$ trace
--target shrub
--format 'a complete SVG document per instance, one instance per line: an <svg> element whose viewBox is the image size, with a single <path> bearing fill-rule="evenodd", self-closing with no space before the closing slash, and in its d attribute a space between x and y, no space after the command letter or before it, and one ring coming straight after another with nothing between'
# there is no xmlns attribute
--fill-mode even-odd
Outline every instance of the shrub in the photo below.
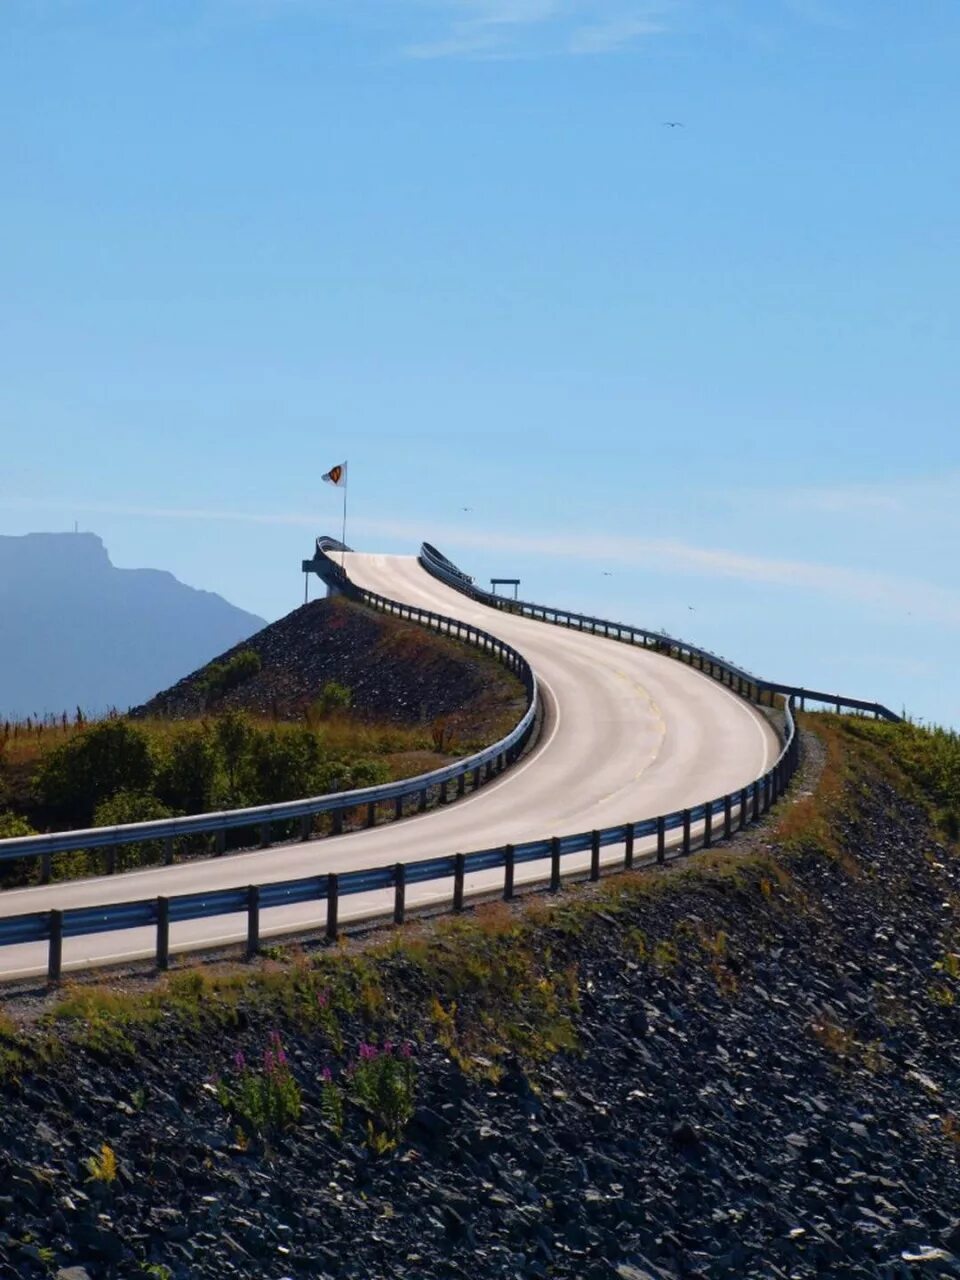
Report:
<svg viewBox="0 0 960 1280"><path fill-rule="evenodd" d="M209 664L202 674L199 681L201 688L209 700L215 701L231 690L256 675L262 669L262 659L256 650L246 649L240 651L224 663L216 662Z"/></svg>
<svg viewBox="0 0 960 1280"><path fill-rule="evenodd" d="M29 823L18 815L12 812L0 812L0 839L15 838L37 834Z"/></svg>
<svg viewBox="0 0 960 1280"><path fill-rule="evenodd" d="M151 794L139 792L121 791L99 804L94 813L94 826L113 826L157 820L173 816L173 811ZM121 871L158 861L162 858L162 841L157 841L146 841L116 847L116 868ZM89 850L91 857L102 856L103 850Z"/></svg>
<svg viewBox="0 0 960 1280"><path fill-rule="evenodd" d="M271 729L254 737L251 741L246 771L253 803L275 803L299 798L311 794L317 784L320 749L316 736L306 729L284 732Z"/></svg>
<svg viewBox="0 0 960 1280"><path fill-rule="evenodd" d="M218 1083L218 1096L221 1103L251 1136L264 1138L294 1127L299 1120L301 1111L301 1092L292 1074L278 1031L270 1035L270 1046L264 1051L262 1067L250 1068L241 1052L234 1057L232 1081Z"/></svg>
<svg viewBox="0 0 960 1280"><path fill-rule="evenodd" d="M254 733L252 726L244 714L237 711L231 711L222 715L217 719L214 730L215 741L221 756L227 776L228 791L231 799L236 797L241 767L247 755Z"/></svg>
<svg viewBox="0 0 960 1280"><path fill-rule="evenodd" d="M121 791L144 793L151 789L155 768L146 733L123 719L109 719L87 728L46 756L37 773L36 786L41 799L66 819L78 826L89 825L97 806L104 800Z"/></svg>
<svg viewBox="0 0 960 1280"><path fill-rule="evenodd" d="M367 758L362 758L353 762L350 766L351 788L358 788L379 785L386 782L390 779L390 770L383 762Z"/></svg>
<svg viewBox="0 0 960 1280"><path fill-rule="evenodd" d="M335 681L329 681L322 687L319 697L315 700L312 710L320 716L329 716L336 713L348 710L352 703L352 692L348 687Z"/></svg>
<svg viewBox="0 0 960 1280"><path fill-rule="evenodd" d="M369 1145L380 1154L394 1146L414 1111L415 1073L409 1045L395 1046L388 1041L381 1050L369 1043L361 1043L355 1064L348 1070L350 1099L367 1114L367 1132Z"/></svg>
<svg viewBox="0 0 960 1280"><path fill-rule="evenodd" d="M156 782L156 792L165 803L182 812L191 813L205 812L211 808L218 767L215 738L206 726L183 729L174 736L162 756Z"/></svg>
<svg viewBox="0 0 960 1280"><path fill-rule="evenodd" d="M117 1176L117 1165L116 1156L112 1148L108 1144L103 1144L98 1155L89 1157L85 1162L90 1175L90 1180L104 1183L109 1185L115 1181Z"/></svg>

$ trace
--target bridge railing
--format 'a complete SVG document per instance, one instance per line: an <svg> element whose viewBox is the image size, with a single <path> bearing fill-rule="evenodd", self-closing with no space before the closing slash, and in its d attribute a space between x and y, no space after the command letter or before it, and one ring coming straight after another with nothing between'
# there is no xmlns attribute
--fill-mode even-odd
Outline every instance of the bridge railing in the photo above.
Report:
<svg viewBox="0 0 960 1280"><path fill-rule="evenodd" d="M615 622L567 610L497 595L478 586L432 545L424 542L418 558L422 567L449 586L490 607L572 629L585 631L667 654L697 668L750 700L773 705L777 694L796 698L802 711L808 702L825 704L839 712L850 711L867 713L892 722L899 722L901 718L884 705L840 695L813 691L764 679L705 649L673 637L629 624Z"/></svg>
<svg viewBox="0 0 960 1280"><path fill-rule="evenodd" d="M586 874L595 882L612 863L601 850L623 845L623 851L611 868L628 870L639 865L658 865L727 839L768 812L784 794L799 762L799 743L790 698L785 702L782 748L773 766L747 786L691 807L606 828L391 865L309 876L286 881L63 910L42 911L0 918L0 948L18 944L47 943L47 980L55 984L62 975L64 939L144 927L155 930L155 961L161 972L169 967L171 924L208 917L246 915L246 954L251 958L259 951L263 910L313 902L318 908L317 924L332 942L339 934L340 899L363 893L393 893L393 905L364 912L364 918L391 918L402 925L407 915L407 886L429 882L449 882L449 909L462 911L468 898L467 875L503 869L502 886L472 888L471 893L501 893L505 901L515 897L517 867L541 863L542 869L535 879L557 892L575 854L591 854ZM652 844L648 852L636 850L638 841Z"/></svg>
<svg viewBox="0 0 960 1280"><path fill-rule="evenodd" d="M514 897L517 867L540 863L543 870L534 878L557 891L574 856L589 853L588 877L595 880L610 863L601 850L623 845L615 866L628 869L638 864L636 844L645 841L652 846L642 862L659 864L711 845L762 817L783 796L799 764L800 750L793 708L797 697L876 714L895 721L899 718L879 704L810 692L763 680L707 651L665 635L564 610L496 597L475 587L470 579L426 543L420 561L436 576L479 600L499 608L650 648L681 658L748 698L783 695L782 749L771 768L744 787L684 809L607 828L398 864L201 893L152 898L95 907L37 912L0 919L0 946L46 942L48 980L60 980L64 938L150 926L156 931L156 967L164 970L169 964L171 923L201 918L246 914L246 952L252 956L259 948L262 910L310 902L318 905L317 923L331 940L339 934L339 899L360 893L393 893L393 921L405 920L407 886L427 882L449 882L451 910L462 911L467 893L466 876L503 869L502 897ZM481 637L514 654L509 646L466 624L352 588L367 602L468 638ZM299 801L290 806L267 806L272 815L318 801ZM352 796L322 797L354 807L361 792ZM363 914L375 918L385 915L379 907ZM486 885L470 892L490 893ZM523 720L533 716L533 703ZM0 850L16 841L0 842Z"/></svg>
<svg viewBox="0 0 960 1280"><path fill-rule="evenodd" d="M309 840L313 834L313 819L318 815L331 814L334 834L341 832L344 813L366 808L367 826L375 825L380 807L392 805L392 818L404 817L404 806L411 800L418 812L426 809L431 794L446 802L451 785L463 796L468 783L475 789L508 766L522 752L533 729L538 711L538 692L532 669L521 653L484 629L350 585L352 595L372 608L421 625L460 640L494 657L522 681L526 697L525 712L509 733L490 746L439 769L394 782L269 805L255 806L106 827L98 827L0 840L0 865L24 858L43 859L43 880L50 879L50 859L57 854L80 850L104 849L112 852L125 845L161 842L165 864L173 863L177 839L200 834L214 835L218 853L224 852L227 832L241 829L255 832L260 848L273 844L273 829L276 824L300 823L300 839ZM331 559L329 570L334 577L343 572ZM113 871L116 857L107 857L107 872ZM318 556L327 556L318 546Z"/></svg>

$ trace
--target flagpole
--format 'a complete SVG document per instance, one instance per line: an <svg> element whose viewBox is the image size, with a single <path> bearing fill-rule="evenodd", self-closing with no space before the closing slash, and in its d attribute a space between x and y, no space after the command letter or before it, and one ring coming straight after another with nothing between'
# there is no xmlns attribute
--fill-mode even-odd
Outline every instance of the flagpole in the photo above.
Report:
<svg viewBox="0 0 960 1280"><path fill-rule="evenodd" d="M344 479L343 508L342 535L341 542L342 549L341 552L341 569L343 570L344 566L346 521L347 509L347 494L349 475L349 470L346 460L343 467L345 472Z"/></svg>

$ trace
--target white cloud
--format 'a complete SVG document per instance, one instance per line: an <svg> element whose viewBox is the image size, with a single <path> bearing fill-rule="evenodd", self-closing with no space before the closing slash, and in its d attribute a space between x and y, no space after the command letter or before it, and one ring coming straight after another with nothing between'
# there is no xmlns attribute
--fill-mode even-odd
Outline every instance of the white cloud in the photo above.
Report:
<svg viewBox="0 0 960 1280"><path fill-rule="evenodd" d="M960 592L920 579L810 561L768 557L716 547L706 547L671 539L627 537L598 534L588 535L470 530L455 526L375 519L356 519L351 527L363 534L408 541L413 551L424 537L438 544L460 549L497 550L532 556L620 565L656 573L677 573L799 590L889 613L960 629ZM304 527L316 534L319 522L316 514L239 512L213 509L87 503L80 506L70 505L70 511L154 519L194 520ZM28 500L2 499L0 505L15 510L62 509L64 504L35 503Z"/></svg>
<svg viewBox="0 0 960 1280"><path fill-rule="evenodd" d="M576 54L599 54L612 52L631 46L639 39L662 33L665 28L661 23L645 18L623 18L595 25L579 27L571 33L567 47L570 52Z"/></svg>
<svg viewBox="0 0 960 1280"><path fill-rule="evenodd" d="M420 10L430 17L422 38L407 43L401 52L412 58L523 56L567 53L584 55L609 53L628 47L640 39L658 34L664 29L657 17L663 6L631 0L446 0L426 0Z"/></svg>

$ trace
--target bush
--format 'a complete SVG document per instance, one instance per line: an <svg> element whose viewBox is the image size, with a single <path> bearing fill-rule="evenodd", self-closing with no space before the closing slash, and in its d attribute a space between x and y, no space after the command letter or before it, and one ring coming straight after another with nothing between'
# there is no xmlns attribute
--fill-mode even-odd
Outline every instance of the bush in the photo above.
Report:
<svg viewBox="0 0 960 1280"><path fill-rule="evenodd" d="M218 769L216 742L213 734L205 726L187 728L178 732L172 739L162 757L157 777L155 791L163 802L185 813L197 813L209 811L212 807Z"/></svg>
<svg viewBox="0 0 960 1280"><path fill-rule="evenodd" d="M0 839L24 837L36 834L34 828L17 814L8 811L0 813Z"/></svg>
<svg viewBox="0 0 960 1280"><path fill-rule="evenodd" d="M36 785L40 798L64 819L77 826L90 825L98 804L121 791L143 793L151 790L155 769L146 733L124 720L111 718L87 728L46 756L38 770Z"/></svg>
<svg viewBox="0 0 960 1280"><path fill-rule="evenodd" d="M320 760L320 747L315 735L307 730L284 732L269 730L252 738L246 771L253 804L267 804L302 798L312 793L317 783Z"/></svg>
<svg viewBox="0 0 960 1280"><path fill-rule="evenodd" d="M264 1051L262 1068L250 1068L241 1052L235 1056L232 1078L228 1081L221 1081L218 1086L218 1099L250 1136L265 1138L293 1127L299 1120L301 1112L301 1092L292 1074L278 1032L272 1032L269 1047Z"/></svg>
<svg viewBox="0 0 960 1280"><path fill-rule="evenodd" d="M319 696L313 704L313 709L315 713L322 717L349 710L352 703L352 691L346 686L335 681L328 681L323 687Z"/></svg>
<svg viewBox="0 0 960 1280"><path fill-rule="evenodd" d="M360 1044L357 1060L350 1070L348 1089L351 1100L367 1114L367 1136L370 1147L379 1154L395 1146L414 1111L415 1073L408 1046L397 1047L388 1042L381 1050L369 1043Z"/></svg>
<svg viewBox="0 0 960 1280"><path fill-rule="evenodd" d="M174 816L174 812L151 794L131 791L121 791L97 805L94 815L94 826L113 826L158 820ZM161 861L163 849L162 841L154 840L120 846L116 846L116 869L122 871ZM88 850L89 859L103 858L104 850Z"/></svg>
<svg viewBox="0 0 960 1280"><path fill-rule="evenodd" d="M246 757L255 732L246 716L237 711L230 711L219 717L214 728L215 741L226 771L229 799L234 803L238 797L238 788L241 768Z"/></svg>
<svg viewBox="0 0 960 1280"><path fill-rule="evenodd" d="M217 700L230 690L256 675L262 669L262 659L257 651L245 648L224 663L216 662L209 664L200 678L200 685L209 700Z"/></svg>

